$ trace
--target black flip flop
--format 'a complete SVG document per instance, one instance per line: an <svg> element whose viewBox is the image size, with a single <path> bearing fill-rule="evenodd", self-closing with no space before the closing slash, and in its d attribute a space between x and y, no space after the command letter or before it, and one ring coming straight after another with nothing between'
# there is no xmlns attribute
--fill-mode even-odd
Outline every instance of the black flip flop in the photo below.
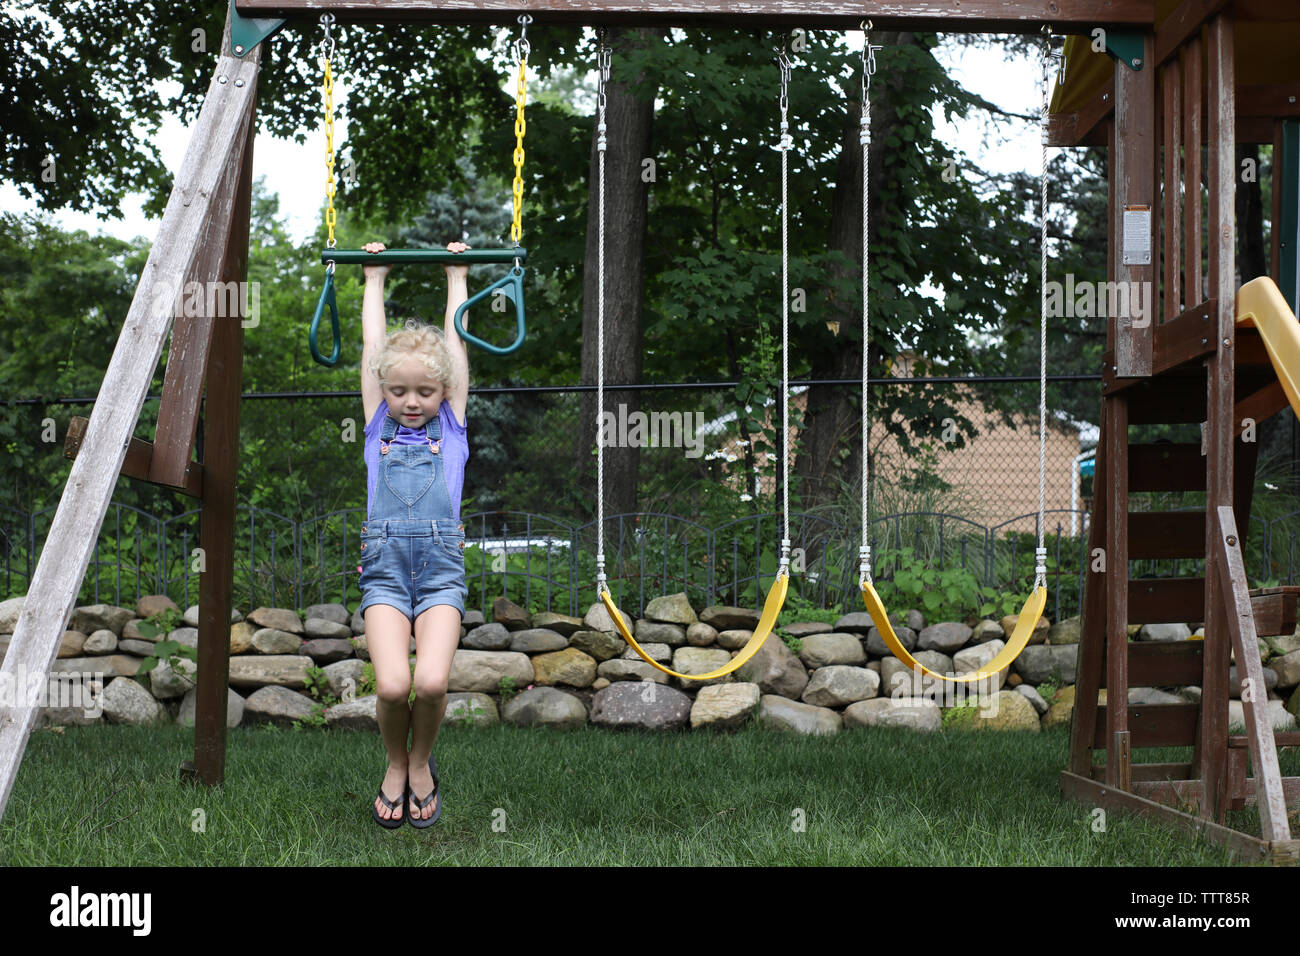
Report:
<svg viewBox="0 0 1300 956"><path fill-rule="evenodd" d="M383 792L381 783L378 792L378 799L392 811L402 807L405 814L405 805L409 797L409 787L404 786L402 795L396 800L389 800ZM387 829L395 829L401 827L405 821L405 817L392 817L385 819L379 814L378 809L372 803L372 816L379 825Z"/></svg>
<svg viewBox="0 0 1300 956"><path fill-rule="evenodd" d="M435 759L431 753L429 767L434 783L434 788L427 797L417 803L417 808L422 811L435 797L439 796L437 808L432 816L427 819L420 819L408 809L407 816L412 826L418 829L423 829L433 825L440 817L442 810L442 802L440 798L440 791ZM409 796L414 800L414 793Z"/></svg>

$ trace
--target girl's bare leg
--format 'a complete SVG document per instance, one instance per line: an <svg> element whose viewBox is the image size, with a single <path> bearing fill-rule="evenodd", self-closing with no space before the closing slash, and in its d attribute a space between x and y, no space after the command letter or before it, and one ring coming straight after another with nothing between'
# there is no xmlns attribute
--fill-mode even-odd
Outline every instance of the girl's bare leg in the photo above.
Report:
<svg viewBox="0 0 1300 956"><path fill-rule="evenodd" d="M408 775L412 791L410 812L425 820L435 813L440 803L440 795L421 810L417 809L418 798L425 798L433 790L433 780L429 768L429 759L445 714L450 667L459 642L461 619L458 609L449 605L435 605L422 612L415 621L417 656L414 681L415 700L411 710L413 731L408 763Z"/></svg>
<svg viewBox="0 0 1300 956"><path fill-rule="evenodd" d="M376 677L377 713L381 735L388 758L388 765L382 786L383 792L391 799L398 799L399 809L391 810L376 797L375 805L383 819L401 818L405 810L400 801L406 782L408 761L407 738L411 723L411 710L408 704L412 683L409 660L411 625L406 615L390 605L376 604L367 608L364 615L367 644Z"/></svg>

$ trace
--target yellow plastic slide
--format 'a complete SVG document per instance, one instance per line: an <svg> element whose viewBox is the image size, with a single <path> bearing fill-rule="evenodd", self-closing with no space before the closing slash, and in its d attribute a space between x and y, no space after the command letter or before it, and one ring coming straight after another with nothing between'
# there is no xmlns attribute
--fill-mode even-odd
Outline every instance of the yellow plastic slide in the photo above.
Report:
<svg viewBox="0 0 1300 956"><path fill-rule="evenodd" d="M1300 417L1300 339L1300 325L1275 283L1268 277L1259 277L1241 286L1236 295L1236 324L1240 326L1254 326L1259 332L1279 380L1294 411Z"/></svg>

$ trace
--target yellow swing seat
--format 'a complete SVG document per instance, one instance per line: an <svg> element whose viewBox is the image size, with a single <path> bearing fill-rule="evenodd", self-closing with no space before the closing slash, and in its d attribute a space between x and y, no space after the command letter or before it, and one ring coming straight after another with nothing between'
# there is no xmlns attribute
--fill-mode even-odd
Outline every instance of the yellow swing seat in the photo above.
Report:
<svg viewBox="0 0 1300 956"><path fill-rule="evenodd" d="M865 605L883 640L894 656L912 670L937 679L954 683L975 683L997 674L1011 664L1026 647L1045 608L1047 593L1044 586L1036 587L1024 604L1010 639L1004 648L987 663L976 671L961 675L943 675L928 669L911 655L896 635L882 601L870 581L862 581L861 585Z"/></svg>
<svg viewBox="0 0 1300 956"><path fill-rule="evenodd" d="M636 641L625 625L622 614L618 611L608 590L603 588L599 595L624 640L643 660L664 673L686 680L707 680L723 676L739 668L757 653L771 633L786 598L789 580L788 573L778 575L769 592L757 627L744 647L724 666L703 674L683 674L664 666L650 657Z"/></svg>

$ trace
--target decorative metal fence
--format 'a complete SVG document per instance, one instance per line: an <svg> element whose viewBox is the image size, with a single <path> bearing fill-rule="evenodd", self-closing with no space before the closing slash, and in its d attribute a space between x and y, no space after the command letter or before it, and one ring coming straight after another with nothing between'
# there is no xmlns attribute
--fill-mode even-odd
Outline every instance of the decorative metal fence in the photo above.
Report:
<svg viewBox="0 0 1300 956"><path fill-rule="evenodd" d="M638 616L656 595L684 592L696 608L719 603L759 608L777 569L781 531L780 513L759 514L711 527L686 517L661 512L608 516L605 531L606 566L611 590L620 607ZM594 601L595 522L576 523L533 512L496 511L465 514L468 605L489 613L493 600L502 595L534 611L544 609L581 616ZM246 611L262 605L300 607L336 601L354 609L359 600L358 548L364 508L349 508L298 521L265 509L243 505L236 531L235 605ZM964 582L1022 599L1032 585L1035 534L1005 530L1031 514L988 526L946 512L903 512L879 516L871 523L876 582L887 588L901 569L962 570L942 585L950 589ZM197 545L198 509L162 519L139 509L114 503L102 528L77 603L133 604L144 594L166 593L183 608L196 603L203 556ZM846 611L860 609L858 586L860 531L815 515L791 514L792 569L789 604ZM1061 509L1048 514L1049 616L1053 621L1080 613L1087 543L1087 513ZM0 509L3 584L6 597L26 593L54 508L31 513ZM1298 511L1268 521L1252 516L1247 555L1253 584L1295 582ZM1131 561L1130 577L1203 575L1203 561ZM947 594L944 609L965 608L971 614L983 600L975 593ZM1072 516L1081 533L1069 534Z"/></svg>

